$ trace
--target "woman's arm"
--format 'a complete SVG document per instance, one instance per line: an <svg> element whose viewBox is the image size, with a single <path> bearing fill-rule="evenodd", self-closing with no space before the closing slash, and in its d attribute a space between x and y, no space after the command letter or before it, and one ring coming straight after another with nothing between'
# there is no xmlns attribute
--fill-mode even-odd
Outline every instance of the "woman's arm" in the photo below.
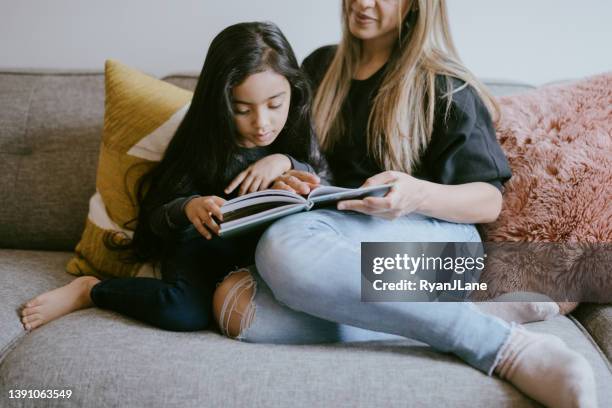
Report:
<svg viewBox="0 0 612 408"><path fill-rule="evenodd" d="M402 172L387 171L374 176L367 180L364 187L389 183L394 183L394 188L384 197L368 197L362 200L350 200L338 202L338 210L351 210L375 216L392 219L414 212L443 220L460 223L484 223L493 222L498 216L501 210L502 199L501 192L492 185L482 182L476 182L457 185L444 185L418 179Z"/></svg>
<svg viewBox="0 0 612 408"><path fill-rule="evenodd" d="M489 183L476 182L458 185L445 185L424 181L425 186L423 204L416 211L424 215L458 223L488 223L493 222L498 218L502 205L502 195L500 191Z"/></svg>

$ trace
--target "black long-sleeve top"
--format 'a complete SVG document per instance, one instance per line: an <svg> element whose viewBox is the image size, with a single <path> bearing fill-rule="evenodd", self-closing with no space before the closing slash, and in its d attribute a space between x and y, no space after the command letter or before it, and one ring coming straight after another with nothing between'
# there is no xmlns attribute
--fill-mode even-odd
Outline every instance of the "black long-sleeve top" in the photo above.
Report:
<svg viewBox="0 0 612 408"><path fill-rule="evenodd" d="M460 79L437 76L436 81L437 92L433 133L429 144L422 155L419 166L411 171L414 177L442 184L460 184L479 181L490 183L502 191L503 185L512 175L506 158L497 140L493 124L488 110L474 89L468 86L453 94L448 118L444 119L448 100L438 96L446 91L446 80L453 80L453 88L458 88L464 84ZM335 185L350 187L359 187L367 178L384 171L368 153L366 136L369 116L373 102L384 76L386 65L368 79L362 80L352 80L349 93L342 107L342 114L347 133L325 154ZM336 46L326 46L316 50L303 61L302 68L308 75L315 92L327 71L336 50Z"/></svg>
<svg viewBox="0 0 612 408"><path fill-rule="evenodd" d="M164 239L169 239L173 237L176 232L189 226L190 222L184 210L188 202L197 197L209 195L215 195L228 200L236 196L238 189L235 189L231 194L227 195L222 191L212 192L207 192L192 190L153 210L150 217L149 222L151 229L155 234ZM268 145L264 147L246 148L240 148L225 172L223 183L221 185L226 186L242 171L250 165L263 158L274 153ZM309 172L316 174L315 170L309 164L301 162L286 154L291 162L292 169L300 170Z"/></svg>

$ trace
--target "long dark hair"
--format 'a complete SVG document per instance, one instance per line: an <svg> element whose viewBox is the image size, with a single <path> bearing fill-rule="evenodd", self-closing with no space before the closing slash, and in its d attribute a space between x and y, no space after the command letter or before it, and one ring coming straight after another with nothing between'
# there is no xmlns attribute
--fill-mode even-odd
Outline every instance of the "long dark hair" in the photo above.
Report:
<svg viewBox="0 0 612 408"><path fill-rule="evenodd" d="M277 26L268 22L250 22L231 25L216 36L210 46L194 92L190 107L169 144L160 163L138 181L136 198L138 202L139 216L127 224L137 222L132 239L117 239L116 233L104 240L109 249L130 250L124 260L133 263L158 260L164 256L165 242L151 231L149 220L153 210L177 197L186 196L191 190L209 194L223 189L224 172L238 148L238 137L233 115L232 90L250 75L270 69L286 78L291 86L290 108L285 126L271 146L273 151L289 154L299 161L314 163L313 130L311 119L311 92L306 78L300 69L290 44Z"/></svg>

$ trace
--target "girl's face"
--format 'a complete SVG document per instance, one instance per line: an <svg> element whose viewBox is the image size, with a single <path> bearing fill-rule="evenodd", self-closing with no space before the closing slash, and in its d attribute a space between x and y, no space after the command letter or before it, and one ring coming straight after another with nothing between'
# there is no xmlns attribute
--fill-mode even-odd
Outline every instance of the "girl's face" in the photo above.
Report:
<svg viewBox="0 0 612 408"><path fill-rule="evenodd" d="M249 76L232 90L234 119L239 135L239 144L244 147L250 148L269 145L275 140L282 130L287 120L291 97L291 85L285 77L271 70L267 70Z"/></svg>
<svg viewBox="0 0 612 408"><path fill-rule="evenodd" d="M401 6L401 18L405 15L409 0L349 0L348 21L348 26L352 35L361 40L370 40L384 37L388 35L397 33L400 20L400 16L397 8Z"/></svg>

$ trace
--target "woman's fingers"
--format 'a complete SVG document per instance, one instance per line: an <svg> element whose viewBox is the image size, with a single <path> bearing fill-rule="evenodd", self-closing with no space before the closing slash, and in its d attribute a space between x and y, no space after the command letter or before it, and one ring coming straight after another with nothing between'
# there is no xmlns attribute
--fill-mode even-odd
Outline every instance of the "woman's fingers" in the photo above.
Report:
<svg viewBox="0 0 612 408"><path fill-rule="evenodd" d="M337 205L337 209L342 210L348 210L355 211L370 215L383 216L386 212L392 211L388 205L382 206L373 205L369 202L365 200L349 200L339 201Z"/></svg>
<svg viewBox="0 0 612 408"><path fill-rule="evenodd" d="M240 185L247 176L249 173L249 169L246 169L237 175L230 183L226 188L224 191L226 194L230 194L236 187Z"/></svg>
<svg viewBox="0 0 612 408"><path fill-rule="evenodd" d="M274 189L286 190L295 193L295 190L289 186L289 185L284 182L280 180L278 180L274 182L271 188Z"/></svg>
<svg viewBox="0 0 612 408"><path fill-rule="evenodd" d="M378 185L382 185L392 183L398 180L396 176L393 172L387 171L382 173L377 174L367 179L361 187L368 187Z"/></svg>
<svg viewBox="0 0 612 408"><path fill-rule="evenodd" d="M288 172L284 174L290 175L297 178L298 179L303 182L316 185L320 184L320 178L316 175L309 172L298 170L291 170Z"/></svg>
<svg viewBox="0 0 612 408"><path fill-rule="evenodd" d="M393 207L393 201L387 196L383 197L367 197L363 199L364 203L368 206L375 209L387 210L391 210Z"/></svg>
<svg viewBox="0 0 612 408"><path fill-rule="evenodd" d="M342 210L347 210L356 211L364 213L369 214L374 210L368 206L363 200L344 200L337 203L337 209Z"/></svg>
<svg viewBox="0 0 612 408"><path fill-rule="evenodd" d="M282 180L288 185L295 191L300 194L307 194L310 192L311 188L309 184L296 177L292 175L287 175L289 176L284 176Z"/></svg>

